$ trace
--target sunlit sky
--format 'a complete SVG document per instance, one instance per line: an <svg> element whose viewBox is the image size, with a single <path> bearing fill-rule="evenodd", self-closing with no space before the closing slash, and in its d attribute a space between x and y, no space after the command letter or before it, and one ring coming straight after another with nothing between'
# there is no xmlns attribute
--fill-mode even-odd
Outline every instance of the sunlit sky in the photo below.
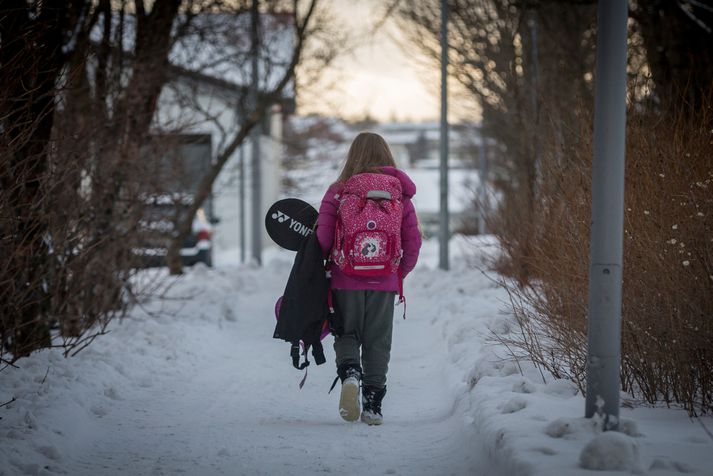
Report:
<svg viewBox="0 0 713 476"><path fill-rule="evenodd" d="M399 38L399 29L390 21L374 35L370 35L371 27L383 15L380 6L386 3L375 0L350 1L346 0L326 0L337 20L348 26L350 35L357 43L357 47L351 52L340 57L329 70L324 73L324 87L316 92L310 91L299 97L298 114L306 114L314 112L351 119L363 118L367 114L380 121L397 120L410 120L414 121L437 120L439 113L440 80L437 68L428 69L417 59L421 51L411 51L408 55L394 38Z"/></svg>

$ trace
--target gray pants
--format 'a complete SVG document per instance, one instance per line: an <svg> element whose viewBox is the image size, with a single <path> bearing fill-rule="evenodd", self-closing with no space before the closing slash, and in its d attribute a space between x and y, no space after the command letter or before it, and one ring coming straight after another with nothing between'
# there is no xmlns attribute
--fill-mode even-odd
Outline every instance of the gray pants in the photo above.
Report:
<svg viewBox="0 0 713 476"><path fill-rule="evenodd" d="M334 346L337 366L348 364L362 365L363 373L363 385L379 388L385 387L392 340L393 320L395 293L382 291L360 290L347 290L335 289L332 294L343 321L343 332L341 336L335 338Z"/></svg>

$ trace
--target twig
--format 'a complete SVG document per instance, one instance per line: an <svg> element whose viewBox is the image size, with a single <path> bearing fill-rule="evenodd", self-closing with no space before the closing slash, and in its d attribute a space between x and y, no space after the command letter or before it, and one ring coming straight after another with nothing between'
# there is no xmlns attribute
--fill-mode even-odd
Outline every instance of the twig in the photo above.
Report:
<svg viewBox="0 0 713 476"><path fill-rule="evenodd" d="M701 28L705 31L710 34L713 30L700 19L691 11L687 8L684 7L682 3L678 0L677 4L680 10Z"/></svg>
<svg viewBox="0 0 713 476"><path fill-rule="evenodd" d="M44 384L48 375L50 370L50 365L49 367L48 365L47 370L41 382L40 381L40 386Z"/></svg>
<svg viewBox="0 0 713 476"><path fill-rule="evenodd" d="M518 356L509 344L509 342L505 340L505 338L490 330L491 335L495 343L505 346L507 352L510 356L512 360L514 360L518 368L518 370L521 376L525 376L523 370L520 364L520 359ZM543 378L544 381L544 375Z"/></svg>
<svg viewBox="0 0 713 476"><path fill-rule="evenodd" d="M13 397L11 400L4 403L0 404L0 408L1 408L10 404L16 401L16 397Z"/></svg>
<svg viewBox="0 0 713 476"><path fill-rule="evenodd" d="M0 372L2 372L5 368L10 367L14 367L12 368L18 369L19 367L13 363L13 362L6 359L0 357L0 364L4 365L0 368Z"/></svg>
<svg viewBox="0 0 713 476"><path fill-rule="evenodd" d="M74 357L80 352L87 347L98 337L103 335L107 335L110 331L102 330L90 336L82 339L74 343L67 347L65 351L65 357L68 356Z"/></svg>
<svg viewBox="0 0 713 476"><path fill-rule="evenodd" d="M688 3L694 6L701 8L710 12L713 12L713 7L710 6L702 3L696 0L684 0Z"/></svg>

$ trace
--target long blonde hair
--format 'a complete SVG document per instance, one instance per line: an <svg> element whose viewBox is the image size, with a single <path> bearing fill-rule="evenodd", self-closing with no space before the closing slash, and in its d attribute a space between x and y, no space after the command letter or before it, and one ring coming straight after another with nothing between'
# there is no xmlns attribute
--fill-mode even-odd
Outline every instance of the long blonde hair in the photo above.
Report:
<svg viewBox="0 0 713 476"><path fill-rule="evenodd" d="M383 166L388 166L397 167L388 145L384 139L378 134L370 132L362 132L357 135L350 147L345 164L336 182L344 182L354 175L366 172L378 172L378 169Z"/></svg>

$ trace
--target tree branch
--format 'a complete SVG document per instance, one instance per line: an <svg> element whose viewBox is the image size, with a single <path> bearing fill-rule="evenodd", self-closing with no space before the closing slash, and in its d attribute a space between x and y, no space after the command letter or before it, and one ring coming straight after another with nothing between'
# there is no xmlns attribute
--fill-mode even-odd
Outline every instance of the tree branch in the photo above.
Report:
<svg viewBox="0 0 713 476"><path fill-rule="evenodd" d="M180 245L190 232L194 216L210 194L213 185L217 177L230 158L256 125L261 122L267 108L278 100L287 84L293 79L296 67L300 61L309 24L316 7L318 0L310 0L309 6L302 21L298 18L297 9L294 14L294 23L296 30L296 42L290 62L281 79L273 90L259 98L254 109L247 115L236 134L223 151L218 156L207 175L203 178L198 186L191 205L185 213L177 227L177 235L171 242L168 252L168 261L180 263L180 260L170 259L171 256L178 256ZM182 271L173 267L170 272L177 274Z"/></svg>

